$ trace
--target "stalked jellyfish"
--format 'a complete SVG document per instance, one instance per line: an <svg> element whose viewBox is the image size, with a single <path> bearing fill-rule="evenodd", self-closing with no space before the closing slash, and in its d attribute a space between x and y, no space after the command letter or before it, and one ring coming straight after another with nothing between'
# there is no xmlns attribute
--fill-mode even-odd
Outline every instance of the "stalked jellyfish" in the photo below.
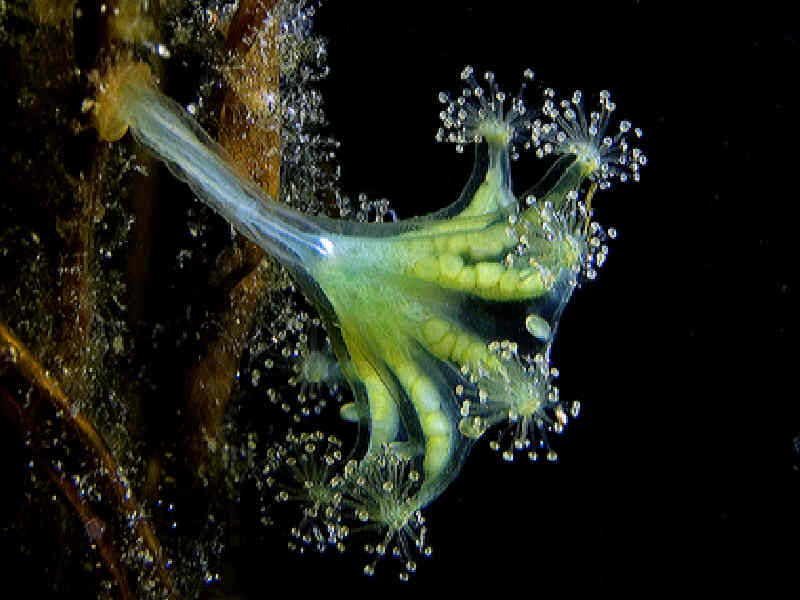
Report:
<svg viewBox="0 0 800 600"><path fill-rule="evenodd" d="M642 133L623 120L617 133L607 135L614 106L607 92L601 93L600 108L586 115L580 92L558 104L548 88L541 112L526 104L523 94L507 97L488 72L480 85L469 67L461 74L466 87L455 97L440 93L442 126L436 139L476 148L476 167L460 197L451 205L427 217L384 223L358 223L304 215L270 199L233 166L224 151L174 102L157 90L147 65L125 64L112 69L100 83L94 109L101 138L116 141L130 128L137 141L157 156L207 204L287 267L319 312L343 375L353 390L354 402L341 407L342 417L359 423L362 434L354 459L340 475L323 451L323 466L310 467L320 451L305 447L295 458L283 452L275 460L293 469L296 484L289 496L313 505L298 531L302 540L320 547L339 543L339 515L352 511L361 520L386 532L381 543L370 548L379 557L392 548L407 562L403 578L416 568L408 546L423 544L424 532L420 512L456 478L472 445L492 426L507 421L513 438L502 454L509 461L518 450L555 460L546 435L560 432L577 407L565 407L554 388L550 352L560 316L575 287L604 261L606 232L592 220L591 201L596 190L608 188L613 180L638 179L647 158L628 141ZM560 157L535 187L518 195L512 188L511 161L525 148ZM534 73L525 71L526 86Z"/></svg>

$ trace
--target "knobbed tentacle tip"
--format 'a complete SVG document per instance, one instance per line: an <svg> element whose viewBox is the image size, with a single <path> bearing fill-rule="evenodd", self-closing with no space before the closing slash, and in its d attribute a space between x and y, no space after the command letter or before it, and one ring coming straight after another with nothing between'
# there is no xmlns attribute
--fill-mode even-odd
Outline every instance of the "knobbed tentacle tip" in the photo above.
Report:
<svg viewBox="0 0 800 600"><path fill-rule="evenodd" d="M512 147L511 158L518 158L514 143L525 145L530 140L529 131L535 112L527 108L523 96L528 82L533 80L533 71L527 68L523 74L524 80L519 92L516 96L511 97L498 86L493 72L488 71L483 75L484 85L480 84L475 77L472 66L466 66L461 73L461 79L466 85L454 99L446 92L439 92L438 100L446 107L439 113L442 124L436 135L437 142L455 142L457 152L463 152L467 144L485 141L490 145L501 148Z"/></svg>
<svg viewBox="0 0 800 600"><path fill-rule="evenodd" d="M585 165L591 180L597 182L601 189L607 189L614 180L622 182L631 180L636 182L640 181L640 171L647 163L647 158L641 149L631 144L643 137L642 129L633 127L630 121L624 120L619 123L617 132L612 131L613 115L616 108L607 89L599 93L599 106L587 114L584 107L582 91L576 90L570 99L557 102L552 87L544 90L545 100L542 111L546 121L534 123L533 136L538 155L574 155Z"/></svg>

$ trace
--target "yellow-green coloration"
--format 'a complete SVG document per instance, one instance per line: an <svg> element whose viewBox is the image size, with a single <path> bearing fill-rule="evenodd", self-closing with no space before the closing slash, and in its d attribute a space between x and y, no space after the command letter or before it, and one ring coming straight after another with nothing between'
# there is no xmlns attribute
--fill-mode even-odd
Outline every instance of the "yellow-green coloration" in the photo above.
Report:
<svg viewBox="0 0 800 600"><path fill-rule="evenodd" d="M603 137L613 105L606 94L601 96L601 111L585 118L578 93L559 109L548 94L541 119L516 96L508 107L491 74L486 74L487 89L480 87L468 67L461 76L469 87L453 102L442 93L444 126L436 138L454 142L458 149L473 142L478 150L475 171L460 198L450 206L428 217L393 223L356 224L300 214L268 198L239 174L219 147L175 104L161 94L137 69L117 69L117 79L104 84L115 96L97 98L98 122L127 123L139 141L166 162L175 175L188 183L200 198L287 266L318 309L344 375L354 392L354 404L342 407L342 416L363 426L362 461L409 461L418 467L399 471L418 474L420 483L401 518L380 511L391 532L441 493L457 475L471 446L491 426L506 419L516 426L514 449L528 448L534 441L544 448L546 432L563 430L567 415L551 383L550 348L563 308L582 277L592 278L595 265L605 258L604 231L592 221L590 200L596 188L606 188L611 177L632 173L635 180L645 157L624 140L630 124L624 121L616 138ZM538 185L520 196L513 192L510 166L519 145L536 148L539 155L561 155Z"/></svg>
<svg viewBox="0 0 800 600"><path fill-rule="evenodd" d="M503 386L526 387L530 373L503 365L491 348L492 342L504 339L506 322L497 316L507 311L520 313L521 325L532 323L524 314L525 307L538 299L560 308L577 282L586 250L582 219L564 219L559 212L577 210L571 194L587 174L583 164L572 160L554 188L529 208L519 211L505 199L512 193L498 182L510 180L501 154L508 152L508 146L485 145L484 150L498 155L469 201L456 215L440 220L422 220L405 227L389 227L379 236L329 235L334 251L326 260L314 261L307 272L323 292L334 331L339 332L342 354L351 365L356 391L363 385L363 415L370 427L369 453L386 445L402 447L403 455L421 454L424 477L423 493L435 496L454 474L466 443L453 412L454 373L461 377L461 368L499 383L491 387L496 395L504 395ZM557 319L558 308L551 315L537 316L539 335L525 345L550 341L540 330L554 330L546 318ZM531 416L543 406L540 396L531 396L517 412Z"/></svg>

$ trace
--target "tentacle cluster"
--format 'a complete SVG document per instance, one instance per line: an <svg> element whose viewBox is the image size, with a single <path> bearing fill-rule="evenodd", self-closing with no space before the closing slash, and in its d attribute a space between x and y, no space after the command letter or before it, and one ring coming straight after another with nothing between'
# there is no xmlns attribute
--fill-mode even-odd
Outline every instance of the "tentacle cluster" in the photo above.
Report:
<svg viewBox="0 0 800 600"><path fill-rule="evenodd" d="M432 555L431 547L426 544L427 529L420 507L418 493L421 483L421 473L414 468L411 460L402 458L385 446L381 452L371 455L360 462L352 461L348 463L345 476L346 480L345 504L353 510L356 518L364 524L364 531L371 531L378 536L376 542L364 544L365 553L374 557L364 568L365 575L374 575L377 561L389 555L400 561L402 566L398 577L406 582L410 574L415 573L417 566L415 558L420 555L426 557Z"/></svg>
<svg viewBox="0 0 800 600"><path fill-rule="evenodd" d="M629 177L639 182L641 168L647 164L647 159L642 150L629 144L630 136L640 140L643 134L641 128L633 128L631 121L621 120L616 134L607 135L616 104L611 101L610 92L606 90L601 91L599 97L599 109L591 111L587 117L583 104L583 92L576 90L570 99L557 102L552 87L544 90L545 100L541 111L546 120L534 122L532 137L538 156L575 154L580 161L589 165L592 180L597 181L602 190L608 188L614 178L624 183Z"/></svg>
<svg viewBox="0 0 800 600"><path fill-rule="evenodd" d="M460 412L462 417L459 423L459 432L468 437L480 437L493 425L506 421L510 424L506 430L501 430L497 439L489 444L494 451L502 451L503 459L509 462L514 460L515 452L525 451L530 460L537 461L542 451L548 460L553 461L558 457L555 451L550 445L548 434L563 432L568 420L568 416L577 417L580 409L578 401L568 405L560 399L558 389L551 383L558 375L558 371L550 366L549 345L544 353L531 356L519 353L517 344L508 340L490 343L490 349L501 362L500 367L493 369L478 369L476 373L469 373L470 386L457 385L455 391L457 397L462 399ZM530 315L526 320L529 330L533 328L531 322L536 317ZM502 446L503 438L510 434L511 438L509 445ZM547 326L544 322L536 326Z"/></svg>
<svg viewBox="0 0 800 600"><path fill-rule="evenodd" d="M456 99L452 100L447 92L439 92L439 101L447 107L439 114L444 126L436 133L436 140L440 142L448 141L456 144L456 150L462 153L466 144L485 141L505 147L511 145L511 158L517 158L515 143L531 141L528 132L533 122L533 113L527 107L522 96L528 81L533 81L533 70L526 69L524 73L525 80L518 94L512 98L510 107L506 111L505 104L508 95L498 87L493 72L487 71L483 76L489 90L484 89L477 81L472 67L466 66L461 74L461 78L467 85Z"/></svg>
<svg viewBox="0 0 800 600"><path fill-rule="evenodd" d="M398 576L405 581L416 569L417 555L430 556L431 548L426 545L427 530L417 494L420 488L421 476L409 459L403 459L387 447L358 461L342 462L342 441L319 431L296 434L290 431L283 442L274 446L264 469L264 483L278 505L292 505L301 515L300 521L291 527L289 548L302 554L309 548L323 554L330 548L343 552L350 537L364 540L363 549L371 557L364 569L365 574L373 576L378 561L386 557L397 558L402 566Z"/></svg>
<svg viewBox="0 0 800 600"><path fill-rule="evenodd" d="M342 512L342 442L333 436L327 436L320 431L296 434L289 430L282 444L278 444L273 447L263 473L265 486L274 493L274 500L279 504L292 503L301 508L302 516L301 521L291 528L289 548L302 553L309 547L321 552L333 547L340 551L345 550L344 541L350 533L347 525L343 523Z"/></svg>
<svg viewBox="0 0 800 600"><path fill-rule="evenodd" d="M343 381L342 373L319 318L302 306L303 302L289 294L281 308L271 321L269 334L263 337L250 351L254 358L249 380L254 388L263 389L270 402L278 406L296 422L312 415L319 415L330 401L341 402L342 396L340 385Z"/></svg>

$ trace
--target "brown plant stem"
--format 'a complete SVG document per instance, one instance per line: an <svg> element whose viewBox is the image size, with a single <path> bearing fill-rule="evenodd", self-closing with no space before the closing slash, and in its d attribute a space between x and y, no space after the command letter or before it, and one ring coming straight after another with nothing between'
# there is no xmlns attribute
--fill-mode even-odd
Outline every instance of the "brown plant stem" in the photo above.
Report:
<svg viewBox="0 0 800 600"><path fill-rule="evenodd" d="M222 420L234 383L234 378L252 322L254 310L263 292L266 266L262 263L240 280L230 292L226 309L217 317L220 327L220 335L209 344L201 361L191 370L187 379L186 401L190 425L189 452L194 464L196 474L202 478L215 478L219 468L217 451L220 436Z"/></svg>
<svg viewBox="0 0 800 600"><path fill-rule="evenodd" d="M98 209L103 210L98 200L101 190L101 183L98 168L108 153L98 146L87 175L83 174L73 182L72 205L69 214L58 220L58 229L63 245L60 258L59 275L59 291L56 297L56 312L59 316L59 326L56 333L56 344L60 352L58 359L60 364L62 381L69 393L74 393L85 378L88 356L89 339L93 310L90 297L89 262L93 247L92 226Z"/></svg>
<svg viewBox="0 0 800 600"><path fill-rule="evenodd" d="M277 0L240 0L239 7L228 29L226 41L227 48L234 50L240 53L247 51L249 45L248 42L249 35L255 26L263 20L269 10L270 10L277 4Z"/></svg>
<svg viewBox="0 0 800 600"><path fill-rule="evenodd" d="M257 305L271 279L268 275L271 270L264 262L265 254L260 247L240 236L234 243L233 251L226 256L214 276L217 281L236 281L227 296L225 305L215 319L219 326L219 335L209 343L203 356L187 377L185 401L187 410L188 446L195 473L203 479L215 478L220 468L219 454L221 425ZM280 138L278 126L270 128L263 125L247 132L251 120L242 117L248 112L238 94L229 89L220 111L219 141L240 167L249 171L262 188L274 198L278 196L280 177ZM250 52L251 35L260 25L276 1L242 0L228 32L226 46L242 61L245 80L239 90L255 88L278 96L279 51L277 40L277 20L273 19L266 35L275 41L256 53Z"/></svg>

